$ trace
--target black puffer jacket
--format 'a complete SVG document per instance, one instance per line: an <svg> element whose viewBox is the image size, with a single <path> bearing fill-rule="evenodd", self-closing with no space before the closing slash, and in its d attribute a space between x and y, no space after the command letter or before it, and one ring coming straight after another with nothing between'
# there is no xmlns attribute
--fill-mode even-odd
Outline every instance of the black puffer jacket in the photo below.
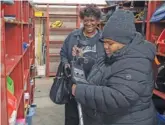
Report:
<svg viewBox="0 0 165 125"><path fill-rule="evenodd" d="M154 82L153 77L152 63L154 59L156 51L155 46L150 43L146 41L142 38L141 34L137 33L135 37L131 43L123 48L119 51L114 53L108 60L108 64L94 65L93 69L88 78L89 85L83 84L78 84L76 88L76 93L75 97L82 105L84 113L85 121L85 125L156 125L156 113L152 101L152 94Z"/></svg>

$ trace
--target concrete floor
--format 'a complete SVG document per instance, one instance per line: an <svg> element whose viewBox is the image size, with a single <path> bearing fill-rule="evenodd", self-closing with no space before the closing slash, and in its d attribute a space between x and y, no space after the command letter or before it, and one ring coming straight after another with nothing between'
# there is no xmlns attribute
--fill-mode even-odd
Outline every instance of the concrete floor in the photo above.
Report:
<svg viewBox="0 0 165 125"><path fill-rule="evenodd" d="M36 87L35 92L34 103L37 104L36 113L34 117L33 118L33 125L64 125L64 105L57 105L52 102L49 97L49 94L50 88L52 84L53 79L51 78L37 78L36 81Z"/></svg>

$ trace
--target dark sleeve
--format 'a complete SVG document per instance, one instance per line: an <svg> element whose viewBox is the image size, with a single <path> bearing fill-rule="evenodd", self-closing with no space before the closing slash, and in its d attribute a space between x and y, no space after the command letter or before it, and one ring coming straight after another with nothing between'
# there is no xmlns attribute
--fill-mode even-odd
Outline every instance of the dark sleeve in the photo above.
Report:
<svg viewBox="0 0 165 125"><path fill-rule="evenodd" d="M98 53L98 59L106 60L105 59L106 55L103 42L99 41L98 44L99 47L97 48L98 50L97 49Z"/></svg>
<svg viewBox="0 0 165 125"><path fill-rule="evenodd" d="M93 66L87 78L87 80L89 83L93 83L96 84L97 82L97 86L102 80L104 75L105 69L106 67L105 66L104 57L101 57L97 59L97 61Z"/></svg>
<svg viewBox="0 0 165 125"><path fill-rule="evenodd" d="M108 84L105 86L100 86L93 84L78 84L76 88L75 97L78 102L87 107L93 109L95 109L102 112L109 112L122 108L127 108L134 104L139 98L139 95L145 91L145 86L142 84L136 81L132 80L130 80L132 76L127 74L123 71L110 79L112 79L111 81L109 80L107 81L104 79L101 84ZM112 83L107 83L110 82Z"/></svg>
<svg viewBox="0 0 165 125"><path fill-rule="evenodd" d="M69 52L68 47L70 36L69 34L66 39L65 39L62 47L60 53L61 61L65 64L69 63L68 58L68 50Z"/></svg>

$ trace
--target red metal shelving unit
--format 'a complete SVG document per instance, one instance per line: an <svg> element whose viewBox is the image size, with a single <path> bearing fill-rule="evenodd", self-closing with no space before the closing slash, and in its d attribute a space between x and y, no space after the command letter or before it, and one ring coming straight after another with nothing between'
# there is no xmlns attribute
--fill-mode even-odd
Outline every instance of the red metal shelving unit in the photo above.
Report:
<svg viewBox="0 0 165 125"><path fill-rule="evenodd" d="M34 65L34 52L35 54L34 49L30 49L35 47L34 46L34 14L33 16L34 11L32 6L29 1L14 1L14 5L8 5L1 2L1 69L2 67L1 74L1 115L1 124L4 125L9 125L9 122L10 116L8 116L8 101L7 90L8 92L7 85L7 81L6 79L8 75L13 81L14 83L14 96L16 97L17 101L17 105L16 110L17 114L16 118L24 118L27 116L24 112L25 108L25 104L31 105L30 104L32 103L33 99L33 91L35 84L35 80L33 80L34 84L32 85L30 84L30 80L34 78L34 73L35 75L34 70L30 70L31 65ZM30 96L29 103L24 102L24 92L29 92ZM26 43L28 45L26 49L23 48L23 43ZM8 16L13 17L15 18L13 19L5 18ZM24 87L27 86L27 88Z"/></svg>
<svg viewBox="0 0 165 125"><path fill-rule="evenodd" d="M4 15L4 11L5 5L1 4L1 73L0 71L1 75L1 124L3 125L7 125L8 120L7 107L7 94L6 83L5 85L6 81L6 72L5 63L6 65L5 56L5 52L6 54L4 47L5 49L5 38L4 34L5 36L4 30L5 32L5 23L3 19ZM2 116L2 112L4 113Z"/></svg>
<svg viewBox="0 0 165 125"><path fill-rule="evenodd" d="M148 4L148 9L147 22L146 35L146 39L156 44L158 48L157 49L157 58L164 58L163 61L157 62L156 60L157 64L157 65L161 65L161 64L165 63L164 61L165 57L165 53L163 53L165 48L165 44L161 44L159 43L163 41L159 41L163 39L161 38L164 38L165 41L165 34L164 37L162 36L163 34L163 29L165 32L165 21L155 22L157 23L151 23L150 20L152 16L152 15L155 11L163 2L164 1L149 1ZM165 93L163 92L157 91L159 90L154 90L153 93L159 97L165 100Z"/></svg>

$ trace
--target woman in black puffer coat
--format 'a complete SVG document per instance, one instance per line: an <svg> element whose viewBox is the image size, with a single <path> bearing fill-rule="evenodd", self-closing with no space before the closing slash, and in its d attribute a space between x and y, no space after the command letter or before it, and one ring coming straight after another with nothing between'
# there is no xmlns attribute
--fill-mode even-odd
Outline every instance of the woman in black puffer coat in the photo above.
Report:
<svg viewBox="0 0 165 125"><path fill-rule="evenodd" d="M84 125L156 125L156 114L154 106L152 100L152 93L154 84L152 64L155 56L156 51L156 47L152 43L148 42L143 38L141 34L136 32L133 13L129 11L117 10L109 19L103 30L104 47L107 54L107 59L106 63L103 62L95 64L87 80L89 84L85 84L78 82L72 86L72 92L78 102L80 102L82 106L84 115Z"/></svg>

